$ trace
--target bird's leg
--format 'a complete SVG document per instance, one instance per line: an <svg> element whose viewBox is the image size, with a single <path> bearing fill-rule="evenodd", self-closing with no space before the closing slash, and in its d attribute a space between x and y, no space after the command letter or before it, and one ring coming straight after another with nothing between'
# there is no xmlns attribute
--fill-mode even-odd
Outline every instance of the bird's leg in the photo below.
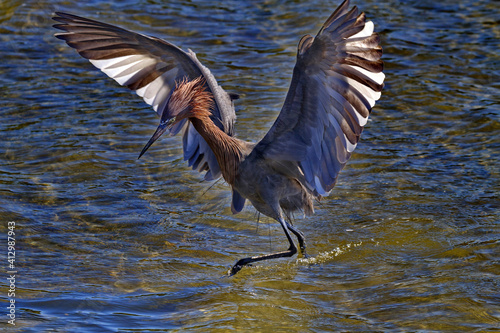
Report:
<svg viewBox="0 0 500 333"><path fill-rule="evenodd" d="M287 227L297 238L299 243L299 245L300 249L303 256L307 258L308 256L306 252L306 249L305 238L302 232L293 226L291 223L287 222L286 221Z"/></svg>
<svg viewBox="0 0 500 333"><path fill-rule="evenodd" d="M297 253L297 248L292 239L289 232L290 225L284 221L282 217L279 217L278 221L281 225L290 244L290 246L288 250L270 254L240 259L231 269L229 273L230 276L235 275L244 266L259 261L277 258L286 257L290 257ZM302 242L300 247L304 246L303 237L300 232L292 227L292 232L299 238L299 242ZM296 234L299 233L301 238Z"/></svg>

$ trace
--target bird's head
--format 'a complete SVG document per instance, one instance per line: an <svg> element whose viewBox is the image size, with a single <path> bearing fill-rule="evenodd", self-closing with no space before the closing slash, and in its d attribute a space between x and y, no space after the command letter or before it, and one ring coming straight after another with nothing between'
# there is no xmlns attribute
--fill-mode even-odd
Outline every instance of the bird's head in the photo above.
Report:
<svg viewBox="0 0 500 333"><path fill-rule="evenodd" d="M138 158L140 158L157 139L166 132L168 132L177 124L181 121L187 118L195 118L210 117L212 108L214 103L212 94L206 90L204 78L201 76L193 80L184 79L178 82L168 101L165 109L161 117L160 123L155 132L141 152Z"/></svg>

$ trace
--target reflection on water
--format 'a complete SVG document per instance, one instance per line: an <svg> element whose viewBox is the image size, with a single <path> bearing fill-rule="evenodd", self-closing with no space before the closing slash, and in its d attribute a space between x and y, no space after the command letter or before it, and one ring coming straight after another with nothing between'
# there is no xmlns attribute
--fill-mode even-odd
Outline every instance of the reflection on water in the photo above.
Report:
<svg viewBox="0 0 500 333"><path fill-rule="evenodd" d="M158 123L154 113L138 97L118 86L54 37L50 17L55 9L84 15L167 39L181 47L194 49L226 90L243 95L237 104L237 132L241 138L261 139L274 120L285 96L295 58L296 43L303 34L315 32L337 4L330 1L271 1L214 3L210 1L84 2L10 1L0 5L0 73L2 157L0 168L1 233L6 236L8 220L17 222L16 263L18 267L16 327L35 332L47 330L89 332L147 330L168 331L280 330L299 331L493 331L500 325L499 278L499 110L499 14L494 1L431 2L427 1L388 2L354 1L374 20L383 42L388 84L357 149L331 196L318 203L315 216L305 219L297 215L296 225L306 234L310 257L264 262L245 269L233 278L222 277L237 258L281 249L286 243L279 226L266 218L258 218L251 206L236 216L229 211L230 194L224 183L207 184L181 160L180 138L164 138L137 162L137 156ZM4 292L0 298L5 306L8 299Z"/></svg>

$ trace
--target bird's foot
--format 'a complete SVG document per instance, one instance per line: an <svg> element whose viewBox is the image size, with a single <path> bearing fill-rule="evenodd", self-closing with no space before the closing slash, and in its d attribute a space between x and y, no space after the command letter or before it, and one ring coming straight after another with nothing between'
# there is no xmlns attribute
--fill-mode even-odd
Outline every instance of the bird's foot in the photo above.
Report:
<svg viewBox="0 0 500 333"><path fill-rule="evenodd" d="M235 265L228 271L227 275L229 276L233 276L241 270L243 266L237 265Z"/></svg>
<svg viewBox="0 0 500 333"><path fill-rule="evenodd" d="M245 266L251 266L251 262L253 261L253 258L245 258L238 260L236 264L232 266L232 267L228 272L228 276L233 276L237 273Z"/></svg>

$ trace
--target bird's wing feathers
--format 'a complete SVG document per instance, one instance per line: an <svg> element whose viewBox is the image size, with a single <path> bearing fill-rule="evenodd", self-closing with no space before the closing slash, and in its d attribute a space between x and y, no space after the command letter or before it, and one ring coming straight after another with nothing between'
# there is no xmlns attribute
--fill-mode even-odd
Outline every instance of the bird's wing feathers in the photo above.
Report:
<svg viewBox="0 0 500 333"><path fill-rule="evenodd" d="M58 12L54 19L60 23L53 26L65 32L56 34L57 38L65 40L68 45L76 49L78 53L120 84L134 90L148 104L152 106L161 118L176 83L184 78L193 79L200 76L204 77L208 88L213 94L215 101L212 119L217 126L232 136L234 123L236 117L230 96L219 86L210 71L199 62L194 52L190 50L186 52L172 44L160 39L136 33L111 25L69 14ZM172 128L171 135L177 134L180 130L184 130L184 157L193 168L201 172L206 171L205 179L209 180L219 178L221 173L214 154L190 122L184 121Z"/></svg>
<svg viewBox="0 0 500 333"><path fill-rule="evenodd" d="M306 181L306 186L315 194L325 195L332 189L340 172L356 146L371 109L380 96L384 81L383 64L380 59L382 54L378 35L373 32L373 22L365 22L364 13L359 14L357 7L348 10L349 1L346 0L328 19L316 37L304 36L299 43L297 61L288 93L280 114L269 132L257 145L252 153L263 158L277 162L297 162L300 172L297 176Z"/></svg>

